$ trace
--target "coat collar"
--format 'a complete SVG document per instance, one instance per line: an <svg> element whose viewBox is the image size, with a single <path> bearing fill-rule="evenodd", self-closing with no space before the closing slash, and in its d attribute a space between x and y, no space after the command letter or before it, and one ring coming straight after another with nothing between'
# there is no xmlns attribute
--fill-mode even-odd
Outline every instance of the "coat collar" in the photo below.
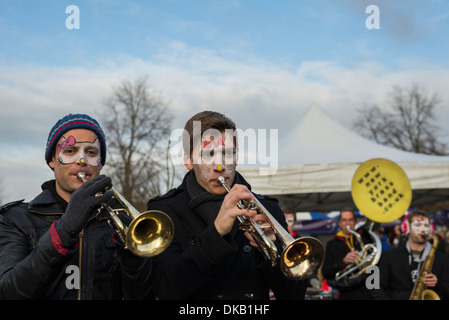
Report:
<svg viewBox="0 0 449 320"><path fill-rule="evenodd" d="M42 192L29 202L28 209L31 211L40 214L48 215L59 214L59 215L64 213L67 205L65 201L56 194L55 185L55 180L51 180L42 184Z"/></svg>
<svg viewBox="0 0 449 320"><path fill-rule="evenodd" d="M190 199L186 190L183 187L182 189L178 188L179 193L169 202L169 206L173 209L173 211L178 217L181 222L186 228L190 234L198 234L202 232L207 226L203 219L189 208L187 204L189 203Z"/></svg>

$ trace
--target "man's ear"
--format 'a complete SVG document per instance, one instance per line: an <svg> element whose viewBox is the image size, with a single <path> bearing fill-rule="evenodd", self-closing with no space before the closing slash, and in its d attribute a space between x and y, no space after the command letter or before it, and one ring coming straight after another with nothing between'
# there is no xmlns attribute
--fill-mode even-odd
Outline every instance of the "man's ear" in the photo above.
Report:
<svg viewBox="0 0 449 320"><path fill-rule="evenodd" d="M54 155L49 162L48 165L49 163L50 168L54 170L55 164L54 157L55 159Z"/></svg>
<svg viewBox="0 0 449 320"><path fill-rule="evenodd" d="M188 171L189 169L189 171L193 169L193 162L190 156L186 153L183 154L183 159L185 167L186 167Z"/></svg>

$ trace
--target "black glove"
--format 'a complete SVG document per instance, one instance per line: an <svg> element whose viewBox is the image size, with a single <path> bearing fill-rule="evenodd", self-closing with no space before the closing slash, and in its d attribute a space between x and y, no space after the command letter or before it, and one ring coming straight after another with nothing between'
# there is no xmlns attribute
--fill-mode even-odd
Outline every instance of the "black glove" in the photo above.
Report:
<svg viewBox="0 0 449 320"><path fill-rule="evenodd" d="M104 192L104 191L112 186L111 179L104 175L100 175L86 182L71 195L70 201L65 212L55 225L56 230L58 233L64 247L69 248L73 246L77 243L79 234L86 224L95 209L101 206L102 203L106 203L114 194L111 190ZM97 193L102 193L102 195L98 197Z"/></svg>

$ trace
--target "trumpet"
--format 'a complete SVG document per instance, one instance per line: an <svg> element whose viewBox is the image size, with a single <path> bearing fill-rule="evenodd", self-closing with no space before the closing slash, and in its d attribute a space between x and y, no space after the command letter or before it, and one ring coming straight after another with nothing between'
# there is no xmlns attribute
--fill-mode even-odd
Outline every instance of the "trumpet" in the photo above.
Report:
<svg viewBox="0 0 449 320"><path fill-rule="evenodd" d="M277 259L279 259L281 272L289 279L300 280L310 277L322 264L324 257L324 248L322 244L318 239L311 237L302 237L298 239L294 239L271 214L261 203L255 196L253 201L240 200L237 205L240 209L255 210L264 215L271 228L282 244L283 250L280 255L277 248L270 238L266 235L255 221L244 216L238 216L241 230L249 232L260 248L266 259L270 260L273 267L277 265ZM219 176L217 180L229 193L230 187L227 185L223 176Z"/></svg>
<svg viewBox="0 0 449 320"><path fill-rule="evenodd" d="M141 213L136 209L113 187L110 188L114 193L114 197L119 201L123 209L114 210L103 202L99 211L105 211L107 215L107 219L116 234L124 244L126 249L130 250L134 254L140 257L149 258L153 257L161 253L169 246L173 239L174 235L174 226L170 217L162 211L152 210ZM128 226L124 225L120 219L116 211L124 211L132 220ZM76 177L85 184L86 181L84 172L79 172Z"/></svg>

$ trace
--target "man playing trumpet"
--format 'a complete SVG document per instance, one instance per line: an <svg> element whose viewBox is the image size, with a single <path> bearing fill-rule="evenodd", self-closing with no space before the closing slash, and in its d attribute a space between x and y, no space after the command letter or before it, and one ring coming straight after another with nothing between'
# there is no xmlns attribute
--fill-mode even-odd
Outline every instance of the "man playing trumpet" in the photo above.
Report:
<svg viewBox="0 0 449 320"><path fill-rule="evenodd" d="M264 258L249 234L239 229L238 216L245 216L261 223L264 218L253 210L240 209L237 205L241 200L251 201L254 197L250 191L250 186L236 170L237 159L236 128L232 120L217 112L205 111L197 114L187 121L183 137L184 160L185 166L188 170L180 186L159 197L149 201L148 209L165 211L173 220L175 227L174 240L167 250L153 260L155 273L154 292L161 299L269 299L270 288L277 299L303 299L306 288L306 281L293 281L286 278L281 272L278 266L273 268L270 262ZM286 229L287 227L283 213L274 199L257 195L257 197L282 225ZM229 193L216 179L222 175L230 189Z"/></svg>
<svg viewBox="0 0 449 320"><path fill-rule="evenodd" d="M18 201L5 205L0 210L0 299L141 299L147 297L150 292L152 278L151 267L151 260L138 257L129 252L113 235L113 230L106 220L95 219L101 204L110 201L113 193L105 190L111 188L111 178L99 174L106 161L106 140L103 132L97 121L87 115L81 114L69 114L58 121L50 131L47 141L45 156L48 166L53 170L55 179L45 182L42 186L42 192L28 203ZM87 181L83 182L77 177L80 172L84 173Z"/></svg>

